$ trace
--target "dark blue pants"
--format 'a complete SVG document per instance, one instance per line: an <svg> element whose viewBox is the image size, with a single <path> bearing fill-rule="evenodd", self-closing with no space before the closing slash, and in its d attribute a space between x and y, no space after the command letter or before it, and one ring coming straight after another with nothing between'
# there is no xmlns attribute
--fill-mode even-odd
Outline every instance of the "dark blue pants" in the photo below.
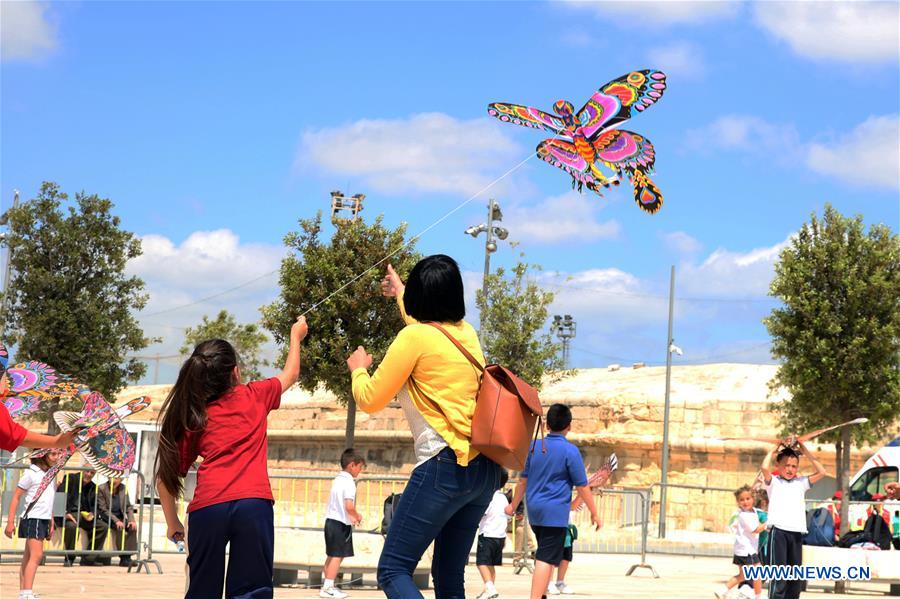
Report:
<svg viewBox="0 0 900 599"><path fill-rule="evenodd" d="M770 532L769 545L769 565L802 565L802 534L798 532L788 531L773 527ZM795 580L774 580L769 582L769 599L799 599L803 588L803 581Z"/></svg>
<svg viewBox="0 0 900 599"><path fill-rule="evenodd" d="M464 582L464 571L479 523L500 481L500 466L480 455L466 467L458 466L454 452L446 447L441 453L422 464L413 471L393 516L378 565L378 581L387 597L393 599L423 598L413 581L413 574L418 563L430 544L434 541L432 572L435 599L465 599Z"/></svg>
<svg viewBox="0 0 900 599"><path fill-rule="evenodd" d="M188 547L189 587L184 599L221 599L224 579L227 599L273 599L273 566L274 544L273 502L265 499L240 499L206 507L189 513L188 520ZM226 544L230 544L227 575L225 571L225 556Z"/></svg>

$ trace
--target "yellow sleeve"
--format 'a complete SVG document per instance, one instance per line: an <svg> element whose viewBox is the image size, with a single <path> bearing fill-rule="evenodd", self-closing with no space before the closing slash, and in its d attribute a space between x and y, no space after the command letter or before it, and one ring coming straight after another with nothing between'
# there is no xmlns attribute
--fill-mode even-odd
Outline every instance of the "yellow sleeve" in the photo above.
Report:
<svg viewBox="0 0 900 599"><path fill-rule="evenodd" d="M359 408L368 413L374 413L381 410L396 396L408 379L419 357L421 344L415 342L413 333L406 327L399 333L390 346L383 360L373 375L369 375L367 369L359 368L352 372L352 394Z"/></svg>

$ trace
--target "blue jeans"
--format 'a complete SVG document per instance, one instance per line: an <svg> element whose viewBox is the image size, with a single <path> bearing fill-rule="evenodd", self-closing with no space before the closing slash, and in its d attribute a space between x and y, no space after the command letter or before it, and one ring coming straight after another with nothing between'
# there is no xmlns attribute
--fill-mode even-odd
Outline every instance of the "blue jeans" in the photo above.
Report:
<svg viewBox="0 0 900 599"><path fill-rule="evenodd" d="M458 466L453 449L445 448L436 456L419 466L413 471L392 519L378 566L378 581L387 597L393 599L423 598L413 581L414 570L429 545L434 541L432 575L436 599L465 599L464 584L464 571L479 523L489 504L493 493L499 486L500 466L483 456L479 456L466 467Z"/></svg>

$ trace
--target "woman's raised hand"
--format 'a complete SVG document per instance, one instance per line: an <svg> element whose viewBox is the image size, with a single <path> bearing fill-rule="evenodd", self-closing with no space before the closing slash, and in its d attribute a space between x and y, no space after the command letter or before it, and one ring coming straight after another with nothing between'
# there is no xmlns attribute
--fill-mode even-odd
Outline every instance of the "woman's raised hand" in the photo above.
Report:
<svg viewBox="0 0 900 599"><path fill-rule="evenodd" d="M385 297L395 297L401 295L405 286L404 285L399 276L394 270L390 264L388 264L386 274L381 283L382 292Z"/></svg>
<svg viewBox="0 0 900 599"><path fill-rule="evenodd" d="M374 359L365 350L363 346L359 346L347 359L347 365L351 373L359 368L363 368L368 369L371 365Z"/></svg>

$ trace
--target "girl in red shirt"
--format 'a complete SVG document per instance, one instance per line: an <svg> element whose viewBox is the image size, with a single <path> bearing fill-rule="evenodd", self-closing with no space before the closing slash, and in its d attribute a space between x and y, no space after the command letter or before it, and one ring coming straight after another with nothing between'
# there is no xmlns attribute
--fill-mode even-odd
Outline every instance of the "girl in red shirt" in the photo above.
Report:
<svg viewBox="0 0 900 599"><path fill-rule="evenodd" d="M228 599L271 599L274 549L273 498L267 472L267 414L279 407L281 394L297 381L300 369L300 344L307 334L306 318L300 317L291 329L289 352L282 372L272 379L241 384L235 349L223 339L201 342L182 368L160 412L161 429L156 463L157 487L167 525L167 537L176 542L184 538L185 528L177 516L176 500L183 492L183 479L196 458L204 458L197 471L197 486L188 507L188 588L185 599L221 597L223 582ZM225 548L231 543L227 574L225 570Z"/></svg>

